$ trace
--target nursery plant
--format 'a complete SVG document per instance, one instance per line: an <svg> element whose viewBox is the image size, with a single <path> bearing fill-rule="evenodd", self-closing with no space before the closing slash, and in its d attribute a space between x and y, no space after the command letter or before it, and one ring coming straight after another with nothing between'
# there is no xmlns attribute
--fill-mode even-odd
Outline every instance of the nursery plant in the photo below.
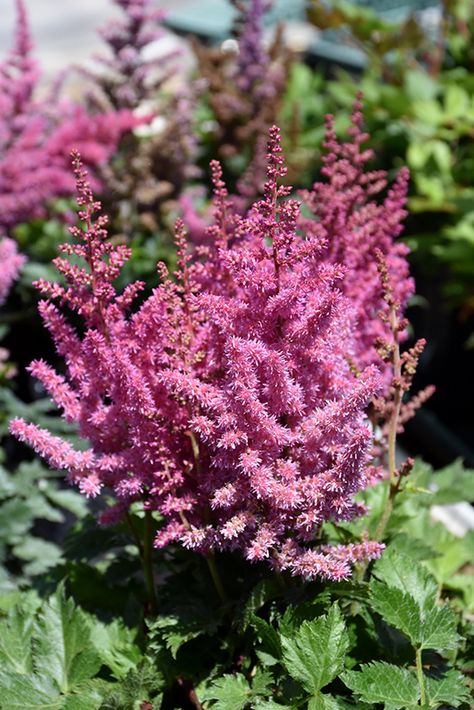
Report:
<svg viewBox="0 0 474 710"><path fill-rule="evenodd" d="M79 102L55 113L52 99L36 99L36 74L23 4L20 0L16 47L0 72L0 101L5 107L5 136L20 136L0 154L0 223L8 234L0 234L0 336L11 352L0 350L0 710L333 710L355 708L472 708L474 584L473 531L459 538L433 518L437 507L474 499L473 475L458 460L440 472L402 453L398 440L406 424L433 393L433 386L413 392L413 380L426 343L414 337L405 312L415 290L402 229L419 183L397 159L384 171L385 154L372 151L379 141L364 130L360 95L350 111L320 121L325 103L350 95L346 83L333 83L323 99L316 74L290 62L278 36L268 49L263 32L264 0L237 3L240 17L232 50L196 48L204 84L172 86L181 58L174 53L150 59L150 43L161 44L160 16L147 0L115 0L122 14L102 32L109 51L87 75L87 88ZM89 126L121 125L91 152ZM23 311L34 278L42 329ZM367 78L366 120L373 129L379 116ZM178 204L182 212L173 229L174 247L166 236ZM42 171L58 169L64 189ZM27 182L17 183L10 161ZM386 125L382 149L391 149ZM24 372L26 350L35 358Z"/></svg>
<svg viewBox="0 0 474 710"><path fill-rule="evenodd" d="M348 141L338 142L330 116L327 121L322 180L303 196L305 209L286 184L279 129L270 128L264 193L243 215L227 192L219 163L213 162L213 219L203 244L193 247L180 220L176 228L177 268L173 274L159 264L156 288L150 294L136 281L118 293L113 284L132 249L107 238L106 224L77 154L73 156L81 223L54 263L62 277L54 282L39 281L40 313L66 366L62 375L40 359L29 367L85 441L83 448L25 419L13 419L10 430L55 467L67 471L67 480L95 502L93 515L70 530L59 562L41 582L3 596L1 700L6 708L229 708L469 707L472 628L471 533L459 540L429 518L431 504L464 499L473 483L459 463L436 475L419 461L396 462L396 436L430 392L408 394L423 342L409 344L404 310L412 288L404 245L400 242L408 175L403 169L390 187L385 172L366 170L372 152L365 147L360 103L355 103Z"/></svg>

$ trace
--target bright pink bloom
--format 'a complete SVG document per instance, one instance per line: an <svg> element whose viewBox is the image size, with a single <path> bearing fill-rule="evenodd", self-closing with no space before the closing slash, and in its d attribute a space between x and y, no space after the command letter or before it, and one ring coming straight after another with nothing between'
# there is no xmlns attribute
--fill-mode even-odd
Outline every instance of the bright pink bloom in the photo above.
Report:
<svg viewBox="0 0 474 710"><path fill-rule="evenodd" d="M304 229L313 231L325 245L324 258L330 263L345 265L346 274L341 287L353 305L355 326L358 333L351 356L355 365L360 369L373 362L382 368L382 362L376 350L377 340L390 338L390 327L378 314L388 312L376 259L376 250L380 251L386 262L390 279L395 289L394 295L402 313L414 289L414 280L410 278L407 258L408 248L404 243L394 240L402 233L409 174L406 168L401 169L392 187L387 190L387 175L385 171L367 171L366 166L373 156L373 150L362 148L368 136L363 130L362 104L358 99L354 107L349 142L339 142L336 137L332 117L328 116L322 174L327 182L316 182L311 191L305 191L302 196L305 203L313 211L315 219L300 219ZM377 201L377 196L386 191L385 199ZM387 371L386 382L391 377Z"/></svg>
<svg viewBox="0 0 474 710"><path fill-rule="evenodd" d="M214 223L208 230L207 246L188 254L183 224L177 226L178 268L173 281L161 265L162 282L132 316L127 313L143 283L134 283L118 296L112 284L130 253L128 248L107 242L104 217L93 218L99 208L76 158L76 176L84 230L72 229L77 244L63 246L63 252L80 257L85 267L62 257L55 262L67 285L38 283L47 299L40 304L41 313L67 366L66 378L59 377L40 361L31 366L69 419L78 423L81 436L91 443L88 452L74 452L69 445L32 425L15 420L11 430L56 466L64 467L86 495L97 495L104 486L116 494L117 506L106 518L113 520L137 499L166 519L155 540L158 547L176 541L195 551L236 549L250 561L267 560L274 566L305 577L346 578L354 561L377 557L383 546L370 542L333 548L315 546L315 537L325 520L347 520L364 512L353 496L368 484L370 435L366 407L382 389L384 380L379 367L364 355L371 342L367 339L381 303L381 294L369 280L371 311L366 315L367 327L361 331L356 315L363 295L355 289L353 269L360 269L347 246L333 259L328 246L331 204L335 225L344 207L353 234L367 223L348 209L335 184L342 167L332 170L331 199L321 206L320 221L302 222L299 204L279 182L285 171L278 128L271 128L267 176L263 197L243 218L233 210L216 162L212 167L215 188ZM343 160L356 162L359 188L352 186L357 199L365 205L375 182L362 172L356 131L353 153ZM77 333L51 300L57 299L81 316L85 327ZM376 222L377 232L389 255L392 247L386 226ZM378 214L376 207L361 208L361 214ZM369 250L363 262L371 266ZM392 203L399 203L395 187ZM348 185L341 179L343 194Z"/></svg>
<svg viewBox="0 0 474 710"><path fill-rule="evenodd" d="M0 228L8 229L23 221L46 214L47 203L56 198L74 194L74 181L71 176L69 167L70 153L73 148L80 150L84 161L93 169L108 161L115 149L121 135L138 123L129 111L107 113L95 116L89 115L86 110L70 101L58 101L56 96L38 100L35 95L40 75L38 64L32 56L32 45L23 0L17 0L18 16L15 45L0 67Z"/></svg>
<svg viewBox="0 0 474 710"><path fill-rule="evenodd" d="M14 241L8 238L0 238L0 305L4 302L13 283L16 279L19 271L25 260L23 256L18 253L16 245Z"/></svg>

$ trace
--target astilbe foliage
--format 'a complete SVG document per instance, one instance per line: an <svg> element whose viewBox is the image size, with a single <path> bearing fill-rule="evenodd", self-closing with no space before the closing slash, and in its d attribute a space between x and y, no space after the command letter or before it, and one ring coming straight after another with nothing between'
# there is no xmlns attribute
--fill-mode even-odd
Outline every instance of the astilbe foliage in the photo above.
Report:
<svg viewBox="0 0 474 710"><path fill-rule="evenodd" d="M72 195L75 190L69 167L69 155L72 148L80 149L84 161L97 172L98 165L105 163L115 149L120 135L138 122L129 111L118 112L113 111L92 116L81 106L69 100L58 100L56 95L40 99L36 96L40 73L38 63L32 55L32 44L23 0L16 0L17 10L17 23L14 46L0 66L0 227L7 231L19 223L45 214L48 203L58 197Z"/></svg>
<svg viewBox="0 0 474 710"><path fill-rule="evenodd" d="M77 244L63 246L63 251L85 260L85 267L61 258L55 261L67 285L41 282L37 285L46 297L39 309L68 368L64 378L42 361L32 363L31 372L39 377L68 420L77 422L81 436L90 442L90 448L80 453L58 437L19 419L12 421L11 431L57 467L65 469L84 494L95 496L105 487L114 493L117 504L102 515L103 522L114 522L137 500L165 518L154 543L160 547L174 541L204 553L219 550L240 550L249 561L265 560L278 569L306 577L347 578L352 563L378 556L382 548L378 541L331 547L316 543L324 521L348 520L364 511L353 495L369 483L372 435L367 414L370 403L383 392L386 378L382 361L366 356L368 328L360 329L359 302L353 283L354 261L332 258L324 225L340 219L348 180L336 180L337 171L348 173L351 163L358 176L352 187L358 203L370 205L375 178L363 172L357 116L352 151L333 142L332 152L346 152L340 166L327 162L332 201L323 203L317 221L301 222L300 202L289 198L290 188L278 185L285 174L278 128L271 128L265 194L243 217L235 211L226 191L219 163L211 165L215 189L213 226L209 227L208 245L188 254L183 223L177 225L178 268L173 278L160 266L162 282L131 316L126 313L144 284L132 284L119 296L112 285L130 250L107 241L104 217L93 217L98 208L76 157L75 168L84 230L74 229ZM83 317L83 332L74 330L53 301L58 300ZM369 317L376 319L384 303L383 283L371 293ZM391 244L384 224L378 253L390 255ZM363 206L360 214L371 213L371 208ZM399 224L391 221L396 235Z"/></svg>

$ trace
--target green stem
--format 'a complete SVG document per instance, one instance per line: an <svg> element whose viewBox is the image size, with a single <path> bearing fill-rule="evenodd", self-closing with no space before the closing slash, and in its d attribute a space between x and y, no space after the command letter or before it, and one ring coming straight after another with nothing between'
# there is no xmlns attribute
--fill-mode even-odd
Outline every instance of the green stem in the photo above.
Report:
<svg viewBox="0 0 474 710"><path fill-rule="evenodd" d="M145 511L144 526L144 531L143 554L142 558L144 574L150 613L154 615L157 613L158 604L153 574L152 556L153 544L153 522L152 513L149 509Z"/></svg>
<svg viewBox="0 0 474 710"><path fill-rule="evenodd" d="M129 512L127 511L125 515L125 518L130 530L135 543L137 546L139 553L141 559L143 560L143 546L137 529Z"/></svg>
<svg viewBox="0 0 474 710"><path fill-rule="evenodd" d="M416 651L416 667L418 680L420 691L420 706L423 707L426 705L426 698L425 681L423 672L422 661L422 649L419 647Z"/></svg>
<svg viewBox="0 0 474 710"><path fill-rule="evenodd" d="M220 575L218 571L214 555L211 551L206 557L207 564L216 590L220 599L223 604L227 604L227 598Z"/></svg>

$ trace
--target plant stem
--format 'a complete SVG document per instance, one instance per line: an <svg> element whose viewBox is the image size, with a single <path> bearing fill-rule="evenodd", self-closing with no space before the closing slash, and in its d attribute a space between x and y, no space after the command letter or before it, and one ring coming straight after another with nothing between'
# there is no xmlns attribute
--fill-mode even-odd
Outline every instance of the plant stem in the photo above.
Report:
<svg viewBox="0 0 474 710"><path fill-rule="evenodd" d="M125 518L130 529L134 541L137 546L139 553L140 557L143 562L143 545L136 527L131 516L128 510L125 515Z"/></svg>
<svg viewBox="0 0 474 710"><path fill-rule="evenodd" d="M390 483L387 502L375 532L375 540L381 540L382 539L394 508L394 502L400 487L400 478L397 473L396 464L396 443L400 412L402 401L402 389L401 385L402 373L402 365L400 352L398 320L395 305L392 303L390 315L390 324L394 339L393 362L393 382L394 392L393 407L389 423L388 438L388 459L389 481Z"/></svg>
<svg viewBox="0 0 474 710"><path fill-rule="evenodd" d="M215 588L222 603L225 604L227 603L227 597L223 585L216 563L214 554L211 552L206 555L206 559L208 566Z"/></svg>
<svg viewBox="0 0 474 710"><path fill-rule="evenodd" d="M155 615L157 612L157 598L153 574L152 556L153 544L153 520L151 510L145 510L144 527L144 534L143 553L142 560L150 612Z"/></svg>
<svg viewBox="0 0 474 710"><path fill-rule="evenodd" d="M417 647L416 652L416 667L418 680L420 691L420 706L424 707L426 704L426 700L425 681L423 672L422 661L422 649Z"/></svg>

